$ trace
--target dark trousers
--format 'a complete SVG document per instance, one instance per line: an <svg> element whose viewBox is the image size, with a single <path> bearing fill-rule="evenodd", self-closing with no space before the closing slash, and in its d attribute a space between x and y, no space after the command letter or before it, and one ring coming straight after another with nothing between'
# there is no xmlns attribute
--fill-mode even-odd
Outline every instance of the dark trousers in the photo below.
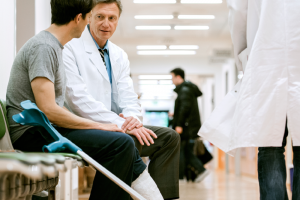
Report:
<svg viewBox="0 0 300 200"><path fill-rule="evenodd" d="M139 154L131 137L126 134L122 133L97 130L74 130L55 127L62 135L77 145L86 153L123 181L130 186L133 181L146 169L146 166L138 154ZM101 199L106 200L129 200L130 196L125 191L99 172L97 172L94 181L90 197L90 200L97 200ZM40 127L35 127L27 130L13 145L15 149L30 152L41 152L43 145L53 142L53 140L44 128Z"/></svg>
<svg viewBox="0 0 300 200"><path fill-rule="evenodd" d="M186 173L186 169L189 164L194 170L195 174L199 174L205 171L205 169L202 163L194 153L193 151L194 143L189 141L191 140L187 138L182 138L181 144L180 157L180 167L179 178L183 180ZM193 139L192 141L194 141Z"/></svg>
<svg viewBox="0 0 300 200"><path fill-rule="evenodd" d="M285 157L284 155L286 143L286 139L288 135L288 129L286 128L283 140L282 147L260 147L258 155L258 174L260 190L260 200L288 200L287 190L286 185L286 172ZM293 191L292 200L300 200L300 147L293 147L294 156L293 163L294 161Z"/></svg>
<svg viewBox="0 0 300 200"><path fill-rule="evenodd" d="M154 143L149 146L146 145L142 146L134 136L133 138L140 153L142 157L149 157L151 161L148 167L149 172L151 176L156 183L164 199L175 199L179 198L179 166L180 144L180 138L179 134L172 129L168 128L153 126L144 126L153 131L159 137L156 139L154 139Z"/></svg>

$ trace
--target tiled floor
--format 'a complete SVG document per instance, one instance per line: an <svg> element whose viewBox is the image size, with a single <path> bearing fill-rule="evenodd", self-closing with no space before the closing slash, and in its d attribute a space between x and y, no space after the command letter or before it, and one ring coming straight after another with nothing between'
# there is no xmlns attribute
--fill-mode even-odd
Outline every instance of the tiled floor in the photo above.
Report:
<svg viewBox="0 0 300 200"><path fill-rule="evenodd" d="M231 174L227 175L223 172L212 172L203 182L195 184L196 183L180 183L180 196L181 196L180 200L259 200L259 191L258 184L257 180L250 178L237 177Z"/></svg>
<svg viewBox="0 0 300 200"><path fill-rule="evenodd" d="M213 172L200 183L194 184L196 183L192 183L180 182L180 200L259 200L259 191L258 182L256 179L244 177L237 177L233 174L225 175L225 172L221 171L222 172ZM80 200L88 200L88 195L82 195Z"/></svg>

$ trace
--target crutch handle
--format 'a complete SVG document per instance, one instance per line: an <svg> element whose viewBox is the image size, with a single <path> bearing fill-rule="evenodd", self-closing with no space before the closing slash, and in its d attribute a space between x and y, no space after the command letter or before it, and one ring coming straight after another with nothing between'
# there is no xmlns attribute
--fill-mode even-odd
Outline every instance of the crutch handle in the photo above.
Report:
<svg viewBox="0 0 300 200"><path fill-rule="evenodd" d="M57 141L55 142L54 142L48 145L44 145L42 149L44 153L45 152L47 153L52 152L57 152L64 151L65 149L65 148L62 143L61 141Z"/></svg>
<svg viewBox="0 0 300 200"><path fill-rule="evenodd" d="M77 154L77 153L79 150L82 151L79 147L66 138L62 137L61 136L59 140L52 143L48 145L44 145L42 149L45 152L50 153L64 151L66 149L70 150L72 153Z"/></svg>

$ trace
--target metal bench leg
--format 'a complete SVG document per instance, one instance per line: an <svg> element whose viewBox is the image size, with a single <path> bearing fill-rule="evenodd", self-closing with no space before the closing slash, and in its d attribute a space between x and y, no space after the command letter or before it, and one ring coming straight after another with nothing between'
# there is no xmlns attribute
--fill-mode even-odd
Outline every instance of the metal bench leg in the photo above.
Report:
<svg viewBox="0 0 300 200"><path fill-rule="evenodd" d="M66 172L61 172L59 173L59 177L61 181L61 188L60 190L61 198L65 200L78 200L78 172L77 161L73 159L67 159L65 163L67 170Z"/></svg>
<svg viewBox="0 0 300 200"><path fill-rule="evenodd" d="M48 189L48 200L56 200L55 189L57 188L55 186L53 187Z"/></svg>

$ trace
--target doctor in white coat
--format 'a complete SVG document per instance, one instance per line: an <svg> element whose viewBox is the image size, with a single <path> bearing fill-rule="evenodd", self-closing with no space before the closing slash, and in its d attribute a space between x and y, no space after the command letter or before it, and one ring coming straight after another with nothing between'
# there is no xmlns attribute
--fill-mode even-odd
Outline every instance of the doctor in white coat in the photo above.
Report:
<svg viewBox="0 0 300 200"><path fill-rule="evenodd" d="M286 189L286 169L283 155L287 134L291 135L294 147L294 165L295 169L294 180L293 199L300 199L300 152L299 148L300 144L300 44L300 1L294 0L227 0L229 10L229 20L236 63L239 70L244 72L243 80L226 96L224 100L215 110L207 121L202 126L199 135L207 139L226 152L242 147L259 147L258 168L261 198L265 200L279 200L288 199Z"/></svg>
<svg viewBox="0 0 300 200"><path fill-rule="evenodd" d="M66 107L79 116L99 122L116 124L128 134L132 135L140 152L141 156L149 156L151 161L149 165L149 172L156 183L164 199L174 199L179 198L179 160L180 138L178 134L173 130L168 128L149 126L143 126L142 119L141 109L137 95L134 91L132 79L130 77L130 72L128 56L122 49L108 40L112 36L116 29L122 8L120 0L99 0L93 9L89 24L79 39L75 39L66 44L63 53L63 59L65 66L67 79L66 98Z"/></svg>

